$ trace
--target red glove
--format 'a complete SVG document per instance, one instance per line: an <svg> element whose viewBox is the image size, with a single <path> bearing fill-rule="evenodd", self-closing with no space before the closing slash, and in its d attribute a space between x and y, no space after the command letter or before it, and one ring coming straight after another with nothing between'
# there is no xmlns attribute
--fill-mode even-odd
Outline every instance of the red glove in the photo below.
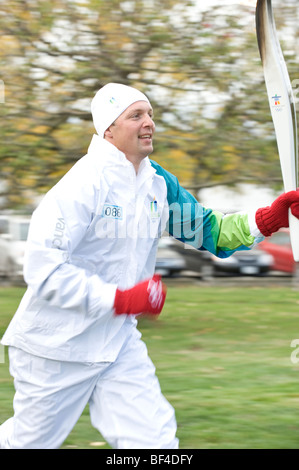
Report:
<svg viewBox="0 0 299 470"><path fill-rule="evenodd" d="M289 227L288 212L290 207L292 213L295 217L299 218L299 190L295 191L291 191L283 194L276 199L272 204L273 205L267 207L258 209L255 216L256 223L261 233L265 236L269 236L278 230L283 227Z"/></svg>
<svg viewBox="0 0 299 470"><path fill-rule="evenodd" d="M121 291L117 288L114 303L114 309L116 314L138 314L142 313L159 314L163 307L166 296L166 287L161 280L161 276L155 275L154 277L145 281L141 282L129 289Z"/></svg>

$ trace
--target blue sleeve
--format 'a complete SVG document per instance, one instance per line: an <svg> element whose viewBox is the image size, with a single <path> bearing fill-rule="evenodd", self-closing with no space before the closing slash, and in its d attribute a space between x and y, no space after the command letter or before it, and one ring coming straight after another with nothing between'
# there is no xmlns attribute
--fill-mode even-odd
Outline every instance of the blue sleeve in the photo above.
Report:
<svg viewBox="0 0 299 470"><path fill-rule="evenodd" d="M155 162L151 160L151 164L156 171L156 173L164 178L167 188L167 198L169 206L169 217L167 229L170 235L183 242L191 245L197 249L206 250L222 258L229 257L235 250L245 250L252 246L254 242L254 238L250 233L247 214L232 214L226 217L220 212L205 208L196 200L194 196L180 185L177 177L165 170Z"/></svg>

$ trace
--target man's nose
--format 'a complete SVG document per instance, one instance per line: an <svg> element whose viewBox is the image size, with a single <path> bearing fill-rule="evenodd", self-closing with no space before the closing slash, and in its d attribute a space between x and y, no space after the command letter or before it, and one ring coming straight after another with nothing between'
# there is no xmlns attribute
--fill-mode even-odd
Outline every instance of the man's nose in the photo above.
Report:
<svg viewBox="0 0 299 470"><path fill-rule="evenodd" d="M155 127L155 124L152 118L150 117L152 116L147 115L144 120L143 125L145 127L151 127L154 131Z"/></svg>

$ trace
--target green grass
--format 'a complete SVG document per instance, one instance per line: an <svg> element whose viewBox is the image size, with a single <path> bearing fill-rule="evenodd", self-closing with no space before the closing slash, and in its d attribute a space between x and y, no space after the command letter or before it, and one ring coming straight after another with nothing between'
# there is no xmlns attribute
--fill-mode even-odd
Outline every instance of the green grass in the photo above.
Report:
<svg viewBox="0 0 299 470"><path fill-rule="evenodd" d="M178 434L181 449L194 449L283 448L294 449L299 447L299 426L298 417L299 395L299 364L291 363L291 340L299 338L299 292L286 287L256 288L207 287L195 286L191 287L169 287L167 299L163 312L157 320L141 319L139 325L151 357L156 367L162 390L175 409L178 423ZM109 448L104 439L91 427L87 408L62 447L82 448ZM24 290L19 288L1 288L0 293L0 337L4 331L19 302ZM8 361L6 356L6 362L0 365L0 422L12 415L13 383L8 371Z"/></svg>

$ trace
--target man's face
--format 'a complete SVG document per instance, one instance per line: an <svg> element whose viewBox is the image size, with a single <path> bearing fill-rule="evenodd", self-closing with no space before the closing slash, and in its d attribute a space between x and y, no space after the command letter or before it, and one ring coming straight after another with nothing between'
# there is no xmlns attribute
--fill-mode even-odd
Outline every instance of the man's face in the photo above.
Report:
<svg viewBox="0 0 299 470"><path fill-rule="evenodd" d="M108 129L105 133L105 138L115 145L118 149L124 153L129 160L134 162L138 161L141 162L141 160L153 152L153 136L155 129L155 125L153 121L153 111L150 105L145 101L138 101L129 106Z"/></svg>

